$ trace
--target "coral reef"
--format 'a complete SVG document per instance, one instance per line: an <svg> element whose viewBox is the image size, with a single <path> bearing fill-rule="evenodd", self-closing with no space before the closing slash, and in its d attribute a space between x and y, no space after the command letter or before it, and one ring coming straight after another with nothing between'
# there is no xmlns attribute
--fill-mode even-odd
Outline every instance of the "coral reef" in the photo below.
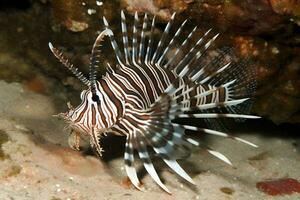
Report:
<svg viewBox="0 0 300 200"><path fill-rule="evenodd" d="M250 199L275 199L299 199L300 140L292 135L299 135L299 126L294 130L289 130L283 125L274 127L265 121L244 122L242 131L232 129L233 133L258 145L257 150L228 139L224 140L217 137L202 137L196 134L192 137L204 140L213 148L223 153L231 159L235 167L226 165L208 155L205 151L195 150L188 159L180 161L181 166L191 175L197 186L188 185L164 166L158 163L160 175L173 192L171 196L161 191L143 170L138 171L146 192L137 191L127 180L123 162L124 137L105 137L100 141L105 151L101 161L95 157L87 141L83 142L81 153L71 150L68 146L68 130L64 129L65 123L54 117L58 113L67 110L66 102L71 101L75 106L78 102L82 84L60 65L50 52L48 45L50 41L65 53L81 71L88 73L89 57L91 47L98 33L103 29L102 16L106 16L115 32L117 38L121 39L119 15L120 8L127 11L129 19L135 11L157 15L159 25L155 32L161 32L164 24L174 11L179 24L184 19L188 18L191 24L199 27L198 35L212 27L215 33L222 33L215 46L234 46L242 58L247 58L257 73L258 88L252 112L278 124L287 123L300 123L300 0L117 0L113 1L105 0L5 0L0 2L0 164L0 199L49 199L53 200L68 199L76 200L105 198L110 199L231 199L245 200ZM103 65L99 73L105 73L105 62L113 63L114 58L109 42L104 40L101 58Z"/></svg>
<svg viewBox="0 0 300 200"><path fill-rule="evenodd" d="M87 72L91 46L97 34L103 28L102 16L106 16L114 29L119 30L119 9L123 9L130 13L139 12L147 12L158 16L161 23L168 20L173 12L177 12L178 21L188 17L193 23L199 25L199 34L212 27L215 33L220 32L222 36L217 40L217 45L234 46L238 50L242 57L248 58L253 62L257 72L258 88L253 112L271 120L278 124L287 122L300 123L300 85L299 80L300 62L299 58L300 50L300 38L299 33L300 27L300 6L298 1L292 0L249 0L245 1L223 0L205 0L201 1L189 0L153 0L141 1L133 0L105 1L87 0L83 1L69 0L55 0L51 1L41 0L25 1L21 4L16 1L1 3L0 16L0 45L0 78L9 81L19 81L33 90L38 92L51 94L57 84L48 78L59 80L71 91L77 91L81 89L81 85L67 72L63 71L52 56L46 44L51 41L59 48L63 50L82 71ZM102 63L111 62L114 58L109 48L103 48ZM103 66L101 72L105 71ZM122 33L118 32L117 37Z"/></svg>

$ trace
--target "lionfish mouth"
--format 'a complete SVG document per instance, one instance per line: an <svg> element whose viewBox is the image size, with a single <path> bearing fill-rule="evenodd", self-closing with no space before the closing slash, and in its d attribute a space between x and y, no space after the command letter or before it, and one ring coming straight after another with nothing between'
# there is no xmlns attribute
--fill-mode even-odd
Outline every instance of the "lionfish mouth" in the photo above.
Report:
<svg viewBox="0 0 300 200"><path fill-rule="evenodd" d="M66 113L59 113L51 116L56 117L58 117L56 118L62 119L68 123L69 125L72 121L71 118L69 116L69 112L64 112Z"/></svg>
<svg viewBox="0 0 300 200"><path fill-rule="evenodd" d="M56 117L62 119L69 119L68 114L68 112L64 112L66 113L59 113L51 116Z"/></svg>
<svg viewBox="0 0 300 200"><path fill-rule="evenodd" d="M53 115L53 117L57 117L57 118L65 120L71 127L71 123L72 123L71 117L74 112L74 108L69 101L68 103L67 101L67 105L69 109L69 111L63 113L59 113L55 115Z"/></svg>

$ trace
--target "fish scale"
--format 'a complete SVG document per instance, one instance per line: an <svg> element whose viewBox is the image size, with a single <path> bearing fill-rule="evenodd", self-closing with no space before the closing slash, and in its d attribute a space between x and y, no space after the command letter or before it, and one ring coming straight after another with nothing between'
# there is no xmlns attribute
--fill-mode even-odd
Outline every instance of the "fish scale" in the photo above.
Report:
<svg viewBox="0 0 300 200"><path fill-rule="evenodd" d="M101 157L103 150L100 145L100 138L108 132L113 134L126 136L125 152L124 156L126 172L130 180L135 187L142 190L142 188L134 166L136 151L146 170L156 183L165 191L170 193L169 189L163 184L152 162L148 146L176 173L188 182L194 184L192 179L176 161L189 154L191 146L199 146L199 142L187 136L184 131L200 132L233 139L255 147L256 145L243 139L212 129L177 123L174 119L187 118L195 118L202 120L229 118L253 119L259 117L238 112L253 94L255 78L245 64L243 69L238 63L232 63L224 58L228 55L221 55L215 59L204 61L206 52L217 38L219 34L210 37L211 28L193 44L192 39L197 29L197 26L189 33L179 47L176 47L172 58L169 53L174 49L176 40L180 38L187 20L185 20L172 37L170 31L174 23L175 17L174 13L163 32L158 43L154 45L155 16L151 19L149 15L145 14L140 23L139 14L135 12L133 25L132 36L129 38L125 13L121 10L122 50L119 46L105 17L103 19L105 30L100 33L93 46L90 61L90 73L87 79L79 70L70 63L63 54L49 42L50 49L63 65L69 69L88 88L81 93L82 102L77 108L70 107L69 111L58 115L64 118L69 125L76 138L76 144L70 146L75 149L79 149L79 134L84 134L90 136L91 145ZM105 36L109 37L118 65L110 67L101 79L97 80L97 69L101 63L99 54L102 41ZM207 147L206 151L228 164L232 164L228 158L224 155ZM219 112L221 107L226 109L227 113ZM179 54L187 48L187 54Z"/></svg>

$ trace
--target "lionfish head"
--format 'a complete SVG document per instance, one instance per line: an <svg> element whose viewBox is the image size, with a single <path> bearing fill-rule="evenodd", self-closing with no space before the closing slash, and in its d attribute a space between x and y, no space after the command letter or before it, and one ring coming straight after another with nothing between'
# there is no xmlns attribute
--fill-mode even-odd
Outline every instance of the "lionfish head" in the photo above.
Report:
<svg viewBox="0 0 300 200"><path fill-rule="evenodd" d="M99 131L105 128L105 127L98 126L101 124L96 125L93 121L93 119L96 115L98 115L99 110L95 108L97 108L97 101L93 101L93 95L90 89L87 90L83 90L81 94L81 98L82 102L77 107L73 107L68 101L67 105L69 109L67 112L61 113L57 115L59 117L63 119L64 119L67 124L68 127L77 132L83 133L86 134L91 133L93 130L90 129L94 128L94 131L101 132ZM86 120L86 118L88 119L88 118L92 119L92 120Z"/></svg>
<svg viewBox="0 0 300 200"><path fill-rule="evenodd" d="M84 84L89 88L82 91L80 96L82 101L80 105L74 108L69 102L67 104L69 109L67 112L58 114L57 116L65 120L71 129L77 132L88 134L93 134L93 132L103 132L105 128L103 123L96 123L96 116L99 115L100 109L98 109L102 95L98 88L96 78L96 72L99 64L100 44L104 37L108 35L112 34L112 32L109 28L100 33L95 42L92 49L90 60L90 70L89 78L86 77L75 67L70 62L63 54L50 43L49 42L49 47L52 52L59 61L66 67Z"/></svg>

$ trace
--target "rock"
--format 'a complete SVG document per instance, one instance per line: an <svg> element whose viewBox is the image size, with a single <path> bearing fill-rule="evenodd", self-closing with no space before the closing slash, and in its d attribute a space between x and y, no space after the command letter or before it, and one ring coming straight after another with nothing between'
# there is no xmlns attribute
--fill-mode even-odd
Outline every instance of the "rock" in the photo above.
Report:
<svg viewBox="0 0 300 200"><path fill-rule="evenodd" d="M53 12L55 17L57 21L63 25L69 30L75 32L80 32L86 30L89 26L89 19L87 16L88 14L85 7L81 2L74 0L55 0L52 2L53 8Z"/></svg>
<svg viewBox="0 0 300 200"><path fill-rule="evenodd" d="M300 14L300 7L299 2L292 0L270 0L270 3L274 11L279 14L282 15L298 16L299 18Z"/></svg>
<svg viewBox="0 0 300 200"><path fill-rule="evenodd" d="M5 28L0 29L0 65L1 69L0 78L9 81L17 81L34 91L48 95L55 94L57 90L62 91L60 95L64 101L76 99L84 86L59 64L46 45L51 41L55 47L61 49L80 71L88 74L89 54L96 35L103 29L102 16L106 16L114 31L116 38L121 39L119 12L121 8L128 12L128 26L132 14L136 11L149 13L158 16L159 20L155 33L160 33L163 29L161 23L168 21L173 12L177 12L176 19L179 23L186 18L191 19L188 26L199 25L198 35L213 27L214 33L220 32L216 46L234 46L242 57L250 59L257 73L258 88L253 112L278 124L287 122L292 123L299 123L299 81L299 75L296 69L299 64L299 51L300 37L297 33L299 26L299 6L295 0L254 0L244 1L206 0L202 1L186 0L163 0L139 1L135 0L107 1L102 4L92 0L81 1L69 0L55 0L53 1L25 1L26 6L19 6L12 3L5 4L0 12L0 26ZM115 63L115 58L108 42L104 40L104 47L101 56L102 63ZM101 65L99 74L105 73L105 65ZM281 107L280 113L276 108Z"/></svg>
<svg viewBox="0 0 300 200"><path fill-rule="evenodd" d="M284 67L283 72L280 71L273 75L278 77L272 86L264 91L264 95L262 95L258 98L255 106L255 110L263 115L268 117L274 122L278 124L286 122L299 123L300 114L299 116L300 104L299 98L300 96L300 84L298 75L300 71L300 59L296 59L292 60L290 64ZM283 104L285 109L274 109L277 108L283 108ZM281 75L275 75L279 73ZM265 84L269 84L266 81ZM268 98L265 97L268 96Z"/></svg>
<svg viewBox="0 0 300 200"><path fill-rule="evenodd" d="M121 3L121 7L125 7L127 11L133 13L137 11L138 12L146 12L159 17L164 21L168 21L173 13L175 12L180 13L187 9L190 3L191 4L195 1L193 0L186 0L182 1L174 0L141 0L122 0Z"/></svg>

